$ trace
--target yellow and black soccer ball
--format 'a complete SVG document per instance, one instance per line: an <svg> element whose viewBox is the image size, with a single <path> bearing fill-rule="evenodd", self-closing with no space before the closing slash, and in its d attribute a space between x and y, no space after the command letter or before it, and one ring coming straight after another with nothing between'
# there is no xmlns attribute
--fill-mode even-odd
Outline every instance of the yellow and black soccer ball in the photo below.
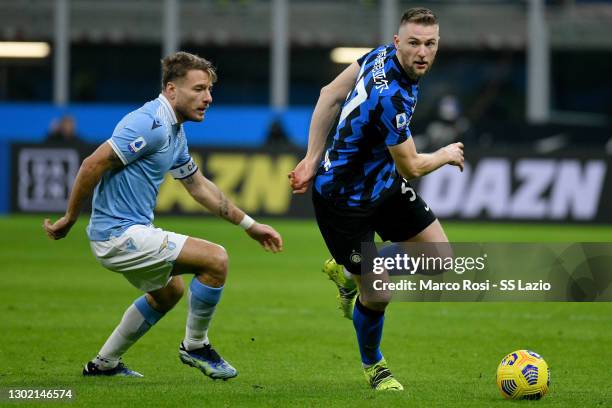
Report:
<svg viewBox="0 0 612 408"><path fill-rule="evenodd" d="M545 360L538 354L532 351L526 350L518 350L509 354L503 358L497 369L497 384L500 391L504 398L511 399L529 399L536 400L542 398L548 391L550 383L550 370Z"/></svg>

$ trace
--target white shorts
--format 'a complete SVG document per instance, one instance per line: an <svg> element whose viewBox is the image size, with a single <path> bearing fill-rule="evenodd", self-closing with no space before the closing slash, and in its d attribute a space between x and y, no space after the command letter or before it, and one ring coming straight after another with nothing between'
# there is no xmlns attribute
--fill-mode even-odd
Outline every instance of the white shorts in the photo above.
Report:
<svg viewBox="0 0 612 408"><path fill-rule="evenodd" d="M178 256L188 237L184 235L162 230L153 226L135 225L128 228L121 236L112 238L107 241L91 241L90 245L94 254L100 263L109 270L120 273L135 287L145 292L151 291L165 287L171 278L171 271Z"/></svg>

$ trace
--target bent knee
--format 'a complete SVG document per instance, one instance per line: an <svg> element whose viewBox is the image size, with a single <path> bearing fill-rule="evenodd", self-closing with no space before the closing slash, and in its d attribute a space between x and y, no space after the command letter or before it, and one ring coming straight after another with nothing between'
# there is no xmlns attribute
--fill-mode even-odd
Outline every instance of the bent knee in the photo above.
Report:
<svg viewBox="0 0 612 408"><path fill-rule="evenodd" d="M226 279L228 272L229 257L225 248L219 245L215 245L212 250L210 250L206 257L206 261L197 275L203 275L206 279L206 283L214 286L223 285Z"/></svg>
<svg viewBox="0 0 612 408"><path fill-rule="evenodd" d="M179 301L183 295L185 291L184 283L181 277L173 277L168 286L167 285L168 291L168 297L175 301L175 303Z"/></svg>
<svg viewBox="0 0 612 408"><path fill-rule="evenodd" d="M212 266L211 269L213 269L216 274L222 276L226 276L228 271L229 257L224 247L219 245L213 252L211 262Z"/></svg>

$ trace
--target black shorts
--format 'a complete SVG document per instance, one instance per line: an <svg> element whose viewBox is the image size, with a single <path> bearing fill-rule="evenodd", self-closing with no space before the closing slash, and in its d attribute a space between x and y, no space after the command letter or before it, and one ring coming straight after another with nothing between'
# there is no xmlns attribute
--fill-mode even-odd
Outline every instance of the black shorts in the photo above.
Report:
<svg viewBox="0 0 612 408"><path fill-rule="evenodd" d="M375 232L385 241L398 242L406 241L418 234L437 219L434 214L416 192L409 183L400 179L385 196L380 198L380 202L370 208L351 207L344 205L339 205L330 200L323 197L314 189L312 195L316 219L322 235L330 252L337 263L341 264L353 274L360 274L361 252L361 244L365 242L373 242Z"/></svg>

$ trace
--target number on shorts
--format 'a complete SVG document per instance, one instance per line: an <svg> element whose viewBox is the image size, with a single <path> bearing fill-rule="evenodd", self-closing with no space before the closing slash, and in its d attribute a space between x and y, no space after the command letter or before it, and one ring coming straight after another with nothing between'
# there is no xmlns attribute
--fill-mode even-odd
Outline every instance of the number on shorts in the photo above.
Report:
<svg viewBox="0 0 612 408"><path fill-rule="evenodd" d="M407 194L405 193L410 192L411 195L409 199L411 202L416 200L416 193L414 189L408 185L407 186L407 182L404 180L401 185L401 190L402 194Z"/></svg>

